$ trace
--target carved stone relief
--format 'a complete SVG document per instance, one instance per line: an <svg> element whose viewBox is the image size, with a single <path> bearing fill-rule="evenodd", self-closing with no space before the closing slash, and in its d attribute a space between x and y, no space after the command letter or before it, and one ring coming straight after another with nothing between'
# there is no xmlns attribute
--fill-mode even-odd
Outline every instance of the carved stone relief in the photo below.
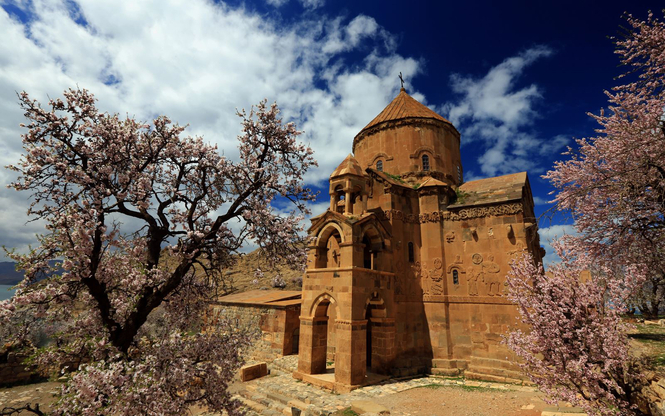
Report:
<svg viewBox="0 0 665 416"><path fill-rule="evenodd" d="M477 266L472 266L469 270L467 274L468 294L471 296L478 296L478 279L483 275L482 268Z"/></svg>
<svg viewBox="0 0 665 416"><path fill-rule="evenodd" d="M468 286L468 292L470 296L479 296L478 284L478 280L485 284L488 296L501 296L505 292L502 289L503 280L499 278L500 267L494 260L494 255L488 255L486 261L480 253L475 253L472 257L472 261L473 265L469 268L467 280Z"/></svg>
<svg viewBox="0 0 665 416"><path fill-rule="evenodd" d="M411 267L413 273L413 277L417 280L419 280L421 277L422 268L421 267L421 263L418 261L414 262Z"/></svg>
<svg viewBox="0 0 665 416"><path fill-rule="evenodd" d="M422 223L446 221L457 221L483 217L489 216L510 215L524 211L522 205L517 202L512 204L507 204L483 207L466 208L455 211L436 211L428 213L416 214L406 214L399 210L392 209L383 211L383 219L390 220L399 220L409 223Z"/></svg>
<svg viewBox="0 0 665 416"><path fill-rule="evenodd" d="M515 249L508 252L509 257L514 260L518 258L519 258L520 255L524 253L525 249L524 244L522 241L518 241L515 245Z"/></svg>
<svg viewBox="0 0 665 416"><path fill-rule="evenodd" d="M451 231L445 235L446 242L451 243L453 243L455 240L456 236L454 231Z"/></svg>
<svg viewBox="0 0 665 416"><path fill-rule="evenodd" d="M434 263L434 269L430 270L429 274L430 280L428 286L427 295L441 295L443 292L443 279L444 275L442 259L436 258L433 263Z"/></svg>
<svg viewBox="0 0 665 416"><path fill-rule="evenodd" d="M497 274L499 273L500 269L499 265L494 262L494 256L489 254L487 261L482 265L483 273L483 280L487 287L488 292L488 296L501 296L502 294L501 285L502 287L503 280L499 280Z"/></svg>

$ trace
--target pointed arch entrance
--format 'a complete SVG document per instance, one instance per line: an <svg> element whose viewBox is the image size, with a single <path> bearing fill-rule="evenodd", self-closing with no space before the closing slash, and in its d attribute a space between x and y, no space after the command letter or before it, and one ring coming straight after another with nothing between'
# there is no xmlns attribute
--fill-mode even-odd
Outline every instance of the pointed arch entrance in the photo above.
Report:
<svg viewBox="0 0 665 416"><path fill-rule="evenodd" d="M299 354L303 359L299 360L299 366L306 365L303 369L309 374L322 374L326 372L326 363L329 357L329 351L333 354L335 350L334 333L334 324L336 313L336 307L337 303L334 297L328 293L324 293L318 297L313 304L308 317L301 317L301 342L299 346Z"/></svg>

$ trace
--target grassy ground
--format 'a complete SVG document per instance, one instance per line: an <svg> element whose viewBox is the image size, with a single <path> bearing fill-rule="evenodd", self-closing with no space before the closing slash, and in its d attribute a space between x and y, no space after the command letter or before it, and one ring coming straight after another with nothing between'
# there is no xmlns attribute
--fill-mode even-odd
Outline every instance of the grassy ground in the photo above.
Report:
<svg viewBox="0 0 665 416"><path fill-rule="evenodd" d="M659 372L665 373L665 326L641 323L637 323L634 331L630 333L631 345L637 354L648 357L654 365L658 367Z"/></svg>

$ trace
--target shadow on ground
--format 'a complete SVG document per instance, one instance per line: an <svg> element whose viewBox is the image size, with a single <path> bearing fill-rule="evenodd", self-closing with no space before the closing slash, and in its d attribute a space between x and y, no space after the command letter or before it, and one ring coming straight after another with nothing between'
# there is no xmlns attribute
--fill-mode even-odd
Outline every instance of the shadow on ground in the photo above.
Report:
<svg viewBox="0 0 665 416"><path fill-rule="evenodd" d="M645 333L637 333L635 334L629 334L629 337L632 339L644 341L652 341L665 342L665 334Z"/></svg>

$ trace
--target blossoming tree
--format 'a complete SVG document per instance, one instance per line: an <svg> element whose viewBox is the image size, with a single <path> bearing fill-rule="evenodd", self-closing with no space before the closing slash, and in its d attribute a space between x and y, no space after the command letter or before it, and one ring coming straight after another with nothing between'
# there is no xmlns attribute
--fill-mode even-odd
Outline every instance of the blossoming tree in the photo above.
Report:
<svg viewBox="0 0 665 416"><path fill-rule="evenodd" d="M627 327L619 317L627 306L636 304L644 315L657 315L665 298L665 112L665 25L650 13L646 22L627 15L630 28L618 42L616 52L628 71L620 78L632 80L609 91L609 114L591 115L600 125L597 137L577 140L578 150L568 150L569 160L556 163L554 169L545 175L558 190L555 200L559 210L571 213L577 233L560 239L555 246L563 262L546 273L527 258L515 264L509 277L512 299L518 304L523 322L530 325L531 333L515 332L509 339L509 344L523 360L523 366L534 381L555 400L567 400L582 406L591 414L629 414L633 412L634 390L639 388L639 363L628 352ZM590 279L580 279L581 271L590 272Z"/></svg>
<svg viewBox="0 0 665 416"><path fill-rule="evenodd" d="M20 175L11 188L32 193L28 215L45 220L47 232L40 237L40 246L27 255L10 254L26 275L13 298L0 304L0 318L4 335L11 333L16 343L27 335L30 322L22 326L10 325L15 314L29 309L33 321L58 324L51 345L37 355L36 362L44 366L84 363L72 374L55 407L54 414L182 415L195 402L212 410L238 414L238 406L226 389L241 360L239 350L249 338L226 327L196 329L210 300L223 290L222 270L233 262L233 255L249 238L261 247L268 259L303 268L305 259L300 236L302 215L307 212L305 202L314 199L311 190L303 186L303 174L315 164L310 147L298 143L295 125L281 122L278 108L263 101L249 113L241 112L242 130L239 140L240 159L232 162L200 138L183 137L183 128L160 116L150 125L98 111L93 95L85 90L68 90L62 99L51 100L47 109L23 92L18 96L28 122L23 139L25 153L17 164L9 167ZM291 200L295 205L291 215L279 215L270 208L275 197ZM51 276L36 282L46 272ZM43 413L31 406L33 413Z"/></svg>

